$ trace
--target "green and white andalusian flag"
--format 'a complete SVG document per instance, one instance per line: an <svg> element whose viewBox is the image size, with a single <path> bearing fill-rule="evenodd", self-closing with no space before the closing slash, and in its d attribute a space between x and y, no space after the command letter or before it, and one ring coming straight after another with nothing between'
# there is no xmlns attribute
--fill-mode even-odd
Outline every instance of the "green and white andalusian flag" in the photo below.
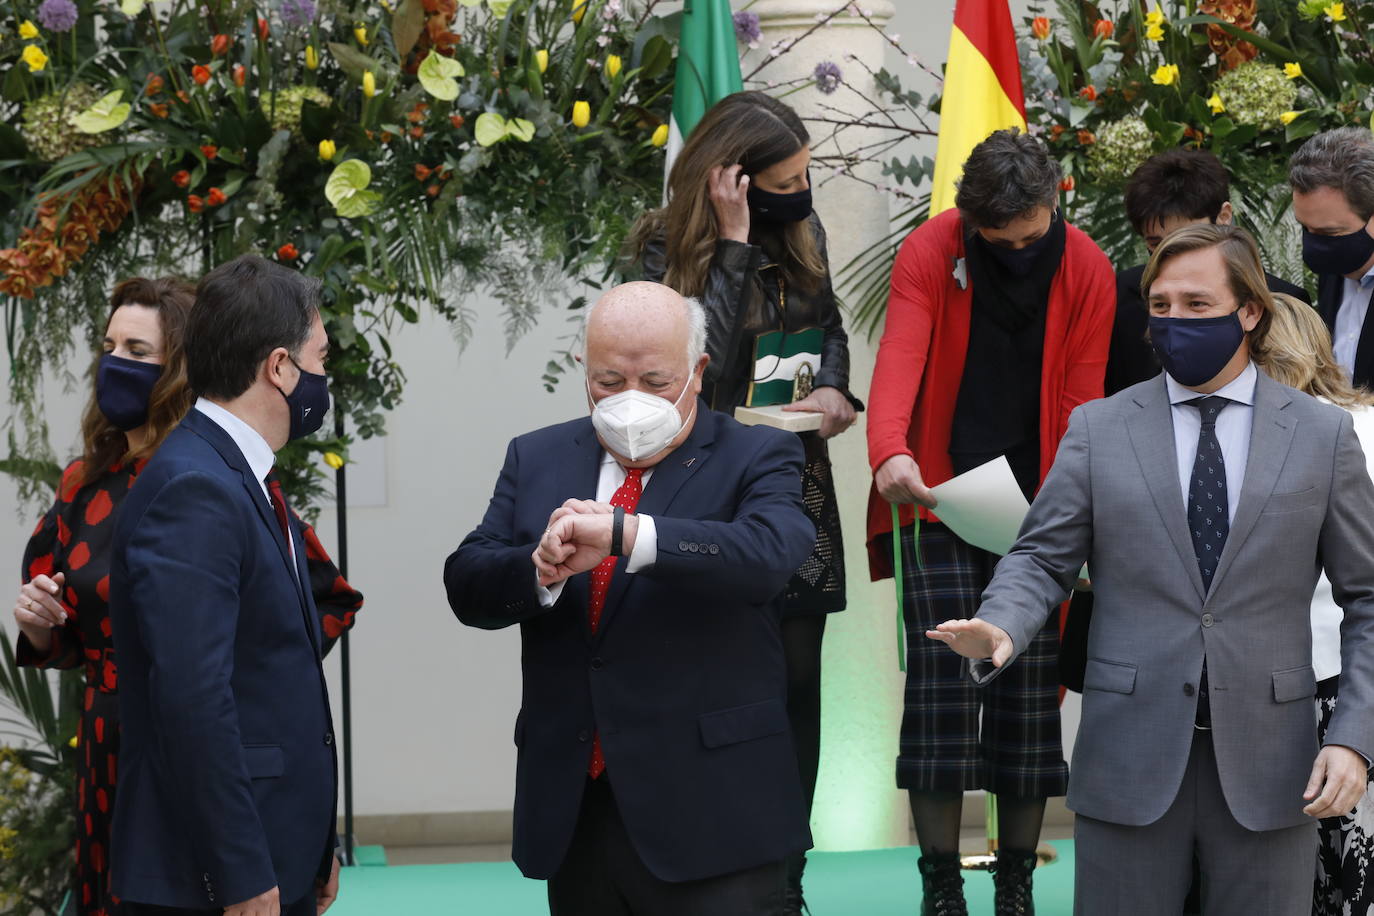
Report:
<svg viewBox="0 0 1374 916"><path fill-rule="evenodd" d="M754 370L747 401L748 406L754 407L791 404L795 399L794 394L798 380L805 378L804 391L809 393L811 383L820 367L823 332L821 328L808 328L790 333L778 331L761 334L756 338Z"/></svg>
<svg viewBox="0 0 1374 916"><path fill-rule="evenodd" d="M743 89L736 39L729 0L686 0L682 15L672 110L666 154L665 177L691 131L707 110L723 97Z"/></svg>

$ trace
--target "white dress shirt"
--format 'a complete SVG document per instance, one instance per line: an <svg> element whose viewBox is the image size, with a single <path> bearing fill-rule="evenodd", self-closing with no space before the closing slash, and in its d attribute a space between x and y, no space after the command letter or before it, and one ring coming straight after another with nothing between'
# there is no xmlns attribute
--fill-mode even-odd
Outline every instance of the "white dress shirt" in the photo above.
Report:
<svg viewBox="0 0 1374 916"><path fill-rule="evenodd" d="M272 499L265 480L275 463L275 454L264 438L246 422L220 405L201 397L196 401L195 408L223 429L230 437L242 453L270 506ZM288 542L289 554L293 561L292 568L293 575L297 574L294 562L296 555L294 541L288 529Z"/></svg>
<svg viewBox="0 0 1374 916"><path fill-rule="evenodd" d="M625 573L635 573L651 567L655 563L657 552L656 528L652 516L637 514L638 528L635 544L628 558ZM627 477L626 469L608 452L603 451L595 501L608 504ZM558 600L566 580L547 588L538 585L538 595L542 607L550 607ZM641 477L641 487L647 489L654 468L646 468Z"/></svg>
<svg viewBox="0 0 1374 916"><path fill-rule="evenodd" d="M1238 377L1212 394L1232 400L1218 415L1215 430L1222 453L1226 477L1229 521L1234 520L1247 465L1253 417L1253 407L1257 370L1253 363L1249 363ZM1170 400L1182 501L1186 507L1201 427L1199 409L1184 402L1207 396L1185 387L1166 374L1166 383Z"/></svg>
<svg viewBox="0 0 1374 916"><path fill-rule="evenodd" d="M1374 266L1364 276L1356 279L1344 277L1340 304L1337 311L1332 336L1333 351L1337 362L1353 376L1355 360L1371 297L1371 288L1374 284Z"/></svg>

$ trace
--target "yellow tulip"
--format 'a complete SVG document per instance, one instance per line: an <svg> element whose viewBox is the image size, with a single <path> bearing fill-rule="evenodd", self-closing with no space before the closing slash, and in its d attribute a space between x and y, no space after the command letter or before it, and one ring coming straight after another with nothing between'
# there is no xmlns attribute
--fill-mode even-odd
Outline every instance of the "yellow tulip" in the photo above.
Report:
<svg viewBox="0 0 1374 916"><path fill-rule="evenodd" d="M47 55L38 47L34 45L27 45L22 52L22 59L29 67L31 72L38 72L44 69L49 59Z"/></svg>
<svg viewBox="0 0 1374 916"><path fill-rule="evenodd" d="M549 52L545 49L540 49L535 52L535 59L538 70L541 74L547 71L549 60Z"/></svg>
<svg viewBox="0 0 1374 916"><path fill-rule="evenodd" d="M319 142L318 151L320 160L328 161L332 160L336 153L336 145L332 140L326 139Z"/></svg>
<svg viewBox="0 0 1374 916"><path fill-rule="evenodd" d="M571 120L575 127L580 128L584 128L590 123L590 107L588 102L584 101L576 101L573 106Z"/></svg>
<svg viewBox="0 0 1374 916"><path fill-rule="evenodd" d="M345 460L341 456L332 451L323 453L323 459L326 464L333 469L337 470L345 464Z"/></svg>
<svg viewBox="0 0 1374 916"><path fill-rule="evenodd" d="M354 30L354 34L357 41L361 47L367 47L369 43L368 33L365 27L361 25L357 25Z"/></svg>
<svg viewBox="0 0 1374 916"><path fill-rule="evenodd" d="M1296 79L1303 76L1303 72L1300 63L1296 62L1289 62L1284 64L1283 68L1286 77L1290 79Z"/></svg>
<svg viewBox="0 0 1374 916"><path fill-rule="evenodd" d="M1279 118L1282 124L1287 125L1292 123L1300 114L1300 112L1290 110L1281 114Z"/></svg>
<svg viewBox="0 0 1374 916"><path fill-rule="evenodd" d="M365 71L362 78L362 91L365 97L369 99L373 98L376 93L376 84L375 77L372 71Z"/></svg>
<svg viewBox="0 0 1374 916"><path fill-rule="evenodd" d="M1207 102L1210 109L1213 114L1220 114L1225 111L1225 107L1219 95L1214 92Z"/></svg>
<svg viewBox="0 0 1374 916"><path fill-rule="evenodd" d="M571 15L574 22L579 25L582 21L586 11L588 0L580 0L574 7Z"/></svg>
<svg viewBox="0 0 1374 916"><path fill-rule="evenodd" d="M1152 76L1152 82L1159 85L1167 86L1175 84L1178 80L1179 76L1179 66L1172 64L1159 66Z"/></svg>
<svg viewBox="0 0 1374 916"><path fill-rule="evenodd" d="M1154 26L1162 25L1166 20L1164 15L1160 9L1157 7L1146 14L1145 19L1147 25Z"/></svg>
<svg viewBox="0 0 1374 916"><path fill-rule="evenodd" d="M1346 19L1343 2L1336 2L1322 9L1331 22L1340 22Z"/></svg>
<svg viewBox="0 0 1374 916"><path fill-rule="evenodd" d="M319 59L316 51L312 45L307 45L305 52L305 65L308 70L315 71L319 66Z"/></svg>
<svg viewBox="0 0 1374 916"><path fill-rule="evenodd" d="M621 72L622 66L622 60L618 55L612 54L607 57L605 68L608 77L613 79Z"/></svg>
<svg viewBox="0 0 1374 916"><path fill-rule="evenodd" d="M1165 35L1162 25L1158 24L1149 24L1145 33L1148 40L1158 42L1163 40Z"/></svg>
<svg viewBox="0 0 1374 916"><path fill-rule="evenodd" d="M658 126L654 131L651 138L652 145L656 147L663 147L668 142L669 134L669 126L666 122Z"/></svg>
<svg viewBox="0 0 1374 916"><path fill-rule="evenodd" d="M18 33L21 39L28 40L39 37L39 28L30 20L26 20L19 26Z"/></svg>

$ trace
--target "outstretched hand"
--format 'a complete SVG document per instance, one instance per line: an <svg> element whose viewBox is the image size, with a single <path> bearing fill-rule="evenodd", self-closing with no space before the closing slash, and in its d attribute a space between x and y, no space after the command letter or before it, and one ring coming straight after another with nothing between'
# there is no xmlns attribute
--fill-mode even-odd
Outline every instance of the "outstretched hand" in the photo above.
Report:
<svg viewBox="0 0 1374 916"><path fill-rule="evenodd" d="M1001 668L1010 660L1013 653L1013 644L1009 635L1003 630L985 621L974 618L947 621L938 625L935 629L926 631L926 637L943 642L960 655L973 660L990 659L995 667Z"/></svg>

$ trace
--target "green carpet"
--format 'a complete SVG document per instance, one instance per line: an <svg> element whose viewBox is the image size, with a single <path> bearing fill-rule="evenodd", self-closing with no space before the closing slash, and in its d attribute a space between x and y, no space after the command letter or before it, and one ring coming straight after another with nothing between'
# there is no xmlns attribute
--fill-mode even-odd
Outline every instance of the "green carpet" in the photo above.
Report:
<svg viewBox="0 0 1374 916"><path fill-rule="evenodd" d="M340 897L329 916L374 916L440 914L467 916L543 916L547 911L544 883L523 878L512 863L476 863L472 864L350 868L343 871ZM916 869L916 850L909 847L868 852L811 854L805 892L814 916L911 916L919 912L919 879ZM1072 910L1073 842L1065 841L1051 844L1059 851L1059 861L1036 871L1035 896L1038 916L1070 916ZM992 880L985 871L966 874L966 894L971 915L992 913Z"/></svg>

